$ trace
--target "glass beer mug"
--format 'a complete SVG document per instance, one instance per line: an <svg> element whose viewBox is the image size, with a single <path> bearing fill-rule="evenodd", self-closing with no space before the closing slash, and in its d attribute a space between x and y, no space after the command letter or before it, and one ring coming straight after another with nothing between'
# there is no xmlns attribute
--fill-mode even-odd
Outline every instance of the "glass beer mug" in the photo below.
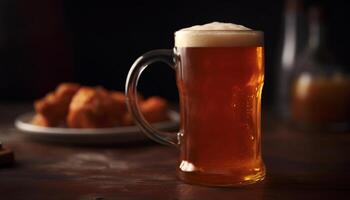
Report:
<svg viewBox="0 0 350 200"><path fill-rule="evenodd" d="M175 46L173 50L154 50L147 53L136 60L129 72L126 83L126 91L128 107L134 117L137 124L148 137L160 143L180 148L180 157L178 169L178 177L185 182L213 186L234 186L254 183L265 178L265 167L261 155L261 98L264 79L264 55L263 32L252 30L243 26L233 24L213 22L209 24L182 29L175 33ZM180 128L179 133L162 132L155 129L145 120L137 105L137 82L143 70L153 62L164 62L175 70L180 99Z"/></svg>

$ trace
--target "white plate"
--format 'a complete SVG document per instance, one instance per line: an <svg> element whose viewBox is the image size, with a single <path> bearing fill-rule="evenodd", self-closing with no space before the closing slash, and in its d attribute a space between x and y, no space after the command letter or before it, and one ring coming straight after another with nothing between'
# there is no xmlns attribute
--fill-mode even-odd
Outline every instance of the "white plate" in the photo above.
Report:
<svg viewBox="0 0 350 200"><path fill-rule="evenodd" d="M35 114L33 113L27 113L18 117L15 121L15 127L21 131L27 136L34 139L49 142L54 142L76 144L97 144L108 144L121 143L141 141L147 139L137 126L124 126L109 128L87 129L70 128L58 127L43 127L31 124L30 122ZM160 130L167 131L174 131L178 129L179 123L179 114L175 111L169 110L169 116L170 120L168 121L156 123L153 124L154 127Z"/></svg>

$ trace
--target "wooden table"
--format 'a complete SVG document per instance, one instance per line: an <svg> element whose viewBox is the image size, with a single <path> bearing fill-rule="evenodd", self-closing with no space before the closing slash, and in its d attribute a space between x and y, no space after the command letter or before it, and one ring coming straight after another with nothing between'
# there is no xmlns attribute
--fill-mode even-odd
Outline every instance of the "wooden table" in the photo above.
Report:
<svg viewBox="0 0 350 200"><path fill-rule="evenodd" d="M30 109L30 105L14 105L2 104L0 108L1 113L0 122L0 140L15 151L16 163L13 167L0 168L0 199L134 199L169 199L173 200L192 199L200 200L205 199L339 199L349 199L350 193L350 133L302 132L282 124L268 114L264 114L263 127L263 155L267 168L267 179L261 183L238 188L214 188L191 185L178 181L175 173L178 154L176 149L151 143L128 144L103 147L71 146L40 143L24 138L18 131L13 128L13 120L15 116Z"/></svg>

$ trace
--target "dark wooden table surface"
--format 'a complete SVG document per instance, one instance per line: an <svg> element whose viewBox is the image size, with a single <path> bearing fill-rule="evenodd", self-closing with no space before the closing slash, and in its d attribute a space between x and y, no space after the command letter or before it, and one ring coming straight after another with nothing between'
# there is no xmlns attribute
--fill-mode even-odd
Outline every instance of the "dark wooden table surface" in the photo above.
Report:
<svg viewBox="0 0 350 200"><path fill-rule="evenodd" d="M350 132L335 133L298 131L280 122L268 114L264 113L263 126L263 155L267 168L267 175L266 180L258 184L237 188L216 188L204 187L186 184L177 180L175 172L177 164L178 150L173 148L159 145L152 142L133 144L120 144L106 147L72 146L41 143L24 138L22 134L12 127L15 116L30 109L30 105L18 104L1 104L0 109L0 141L15 151L16 163L13 167L0 168L0 199L134 199L201 199L327 199L350 199Z"/></svg>

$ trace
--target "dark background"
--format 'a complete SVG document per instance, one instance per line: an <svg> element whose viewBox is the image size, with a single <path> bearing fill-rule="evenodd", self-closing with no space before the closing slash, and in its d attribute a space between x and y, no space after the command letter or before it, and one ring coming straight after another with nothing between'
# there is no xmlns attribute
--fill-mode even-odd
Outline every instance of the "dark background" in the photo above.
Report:
<svg viewBox="0 0 350 200"><path fill-rule="evenodd" d="M254 29L265 31L266 67L266 81L264 89L264 104L272 104L272 96L276 83L276 69L282 41L284 1L267 0L263 1L156 1L96 1L44 0L1 0L0 5L0 101L30 101L40 97L63 81L72 81L88 85L101 85L110 89L123 90L126 77L128 70L136 58L149 50L173 47L173 33L180 28L217 21L238 23ZM327 43L330 50L334 52L339 64L350 66L348 55L348 48L350 44L348 25L350 14L346 1L304 1L302 10L306 11L310 5L320 4L324 6L327 16L327 24L328 28ZM140 82L140 90L145 96L160 95L176 103L178 99L174 73L170 68L160 64L146 71Z"/></svg>

